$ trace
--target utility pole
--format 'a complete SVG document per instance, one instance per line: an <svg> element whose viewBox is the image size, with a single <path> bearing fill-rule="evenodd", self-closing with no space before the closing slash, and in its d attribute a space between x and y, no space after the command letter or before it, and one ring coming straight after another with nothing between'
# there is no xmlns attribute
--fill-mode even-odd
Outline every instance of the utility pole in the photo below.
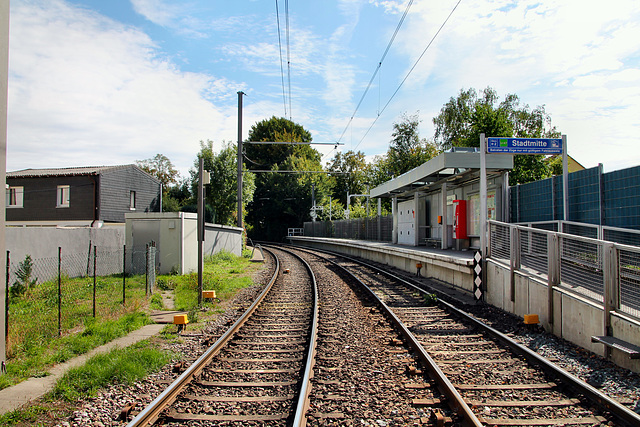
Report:
<svg viewBox="0 0 640 427"><path fill-rule="evenodd" d="M243 228L242 200L243 182L242 168L243 162L242 125L242 96L246 94L240 90L238 93L238 123L237 152L237 227Z"/></svg>
<svg viewBox="0 0 640 427"><path fill-rule="evenodd" d="M210 177L209 172L204 170L204 161L203 157L200 157L199 162L199 172L197 202L197 212L198 256L198 305L202 306L203 278L203 267L204 262L203 249L203 245L205 233L205 202L204 185L210 183Z"/></svg>

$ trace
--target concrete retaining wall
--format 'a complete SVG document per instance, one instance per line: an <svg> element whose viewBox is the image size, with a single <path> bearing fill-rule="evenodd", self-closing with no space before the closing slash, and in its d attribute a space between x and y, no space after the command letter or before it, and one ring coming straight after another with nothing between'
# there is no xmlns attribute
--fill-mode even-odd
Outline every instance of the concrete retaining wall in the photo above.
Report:
<svg viewBox="0 0 640 427"><path fill-rule="evenodd" d="M546 330L579 346L606 357L606 351L603 345L591 342L591 336L605 335L604 309L603 305L565 288L553 287L552 304L548 304L550 296L547 284L539 278L520 271L514 272L514 302L511 297L511 274L509 266L490 260L487 263L487 302L495 306L522 317L526 314L538 314L541 324ZM636 345L640 344L640 321L619 313L613 313L611 321L611 335ZM611 360L618 365L640 373L640 360L632 360L625 354L615 349L611 349Z"/></svg>

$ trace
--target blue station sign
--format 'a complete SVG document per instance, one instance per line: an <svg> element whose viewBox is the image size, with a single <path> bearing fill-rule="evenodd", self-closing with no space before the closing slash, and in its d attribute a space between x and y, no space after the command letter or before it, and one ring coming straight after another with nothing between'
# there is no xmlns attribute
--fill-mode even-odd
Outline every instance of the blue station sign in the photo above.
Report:
<svg viewBox="0 0 640 427"><path fill-rule="evenodd" d="M517 154L562 154L563 150L562 145L562 138L556 138L547 139L539 138L509 138L489 137L487 140L487 153L494 153Z"/></svg>

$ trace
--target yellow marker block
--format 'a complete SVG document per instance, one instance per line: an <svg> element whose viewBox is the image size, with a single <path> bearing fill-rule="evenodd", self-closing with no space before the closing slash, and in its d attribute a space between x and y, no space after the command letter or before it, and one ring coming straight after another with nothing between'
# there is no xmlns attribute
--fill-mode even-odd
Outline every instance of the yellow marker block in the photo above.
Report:
<svg viewBox="0 0 640 427"><path fill-rule="evenodd" d="M215 299L216 297L216 291L214 290L204 290L203 293L203 298L208 299Z"/></svg>
<svg viewBox="0 0 640 427"><path fill-rule="evenodd" d="M179 325L185 325L189 323L188 319L186 314L182 314L180 315L174 315L174 319L173 323Z"/></svg>
<svg viewBox="0 0 640 427"><path fill-rule="evenodd" d="M524 317L524 323L529 325L534 324L538 324L539 322L539 316L536 314L525 314Z"/></svg>

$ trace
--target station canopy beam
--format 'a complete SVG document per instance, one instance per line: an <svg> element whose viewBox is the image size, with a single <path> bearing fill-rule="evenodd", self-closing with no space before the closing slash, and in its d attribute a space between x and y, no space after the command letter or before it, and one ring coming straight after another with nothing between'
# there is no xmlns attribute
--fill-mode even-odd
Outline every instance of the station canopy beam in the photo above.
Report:
<svg viewBox="0 0 640 427"><path fill-rule="evenodd" d="M480 181L480 153L472 149L465 150L455 149L455 151L443 153L423 164L401 175L370 190L371 198L390 198L409 199L417 192L423 192L440 191L442 184L446 182L449 189L468 184L474 181ZM504 172L513 169L513 155L502 155L500 156L487 156L487 172L492 175L500 175Z"/></svg>

